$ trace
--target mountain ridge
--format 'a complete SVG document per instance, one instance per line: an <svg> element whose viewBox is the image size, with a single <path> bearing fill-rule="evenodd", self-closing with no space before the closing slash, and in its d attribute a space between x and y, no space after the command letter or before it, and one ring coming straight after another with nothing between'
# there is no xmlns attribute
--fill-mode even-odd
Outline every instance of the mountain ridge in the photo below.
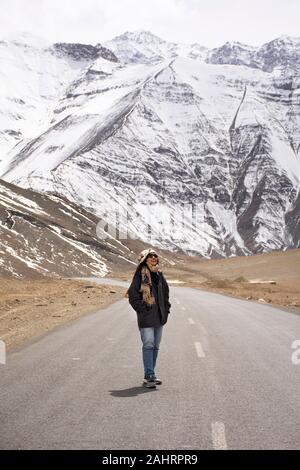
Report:
<svg viewBox="0 0 300 470"><path fill-rule="evenodd" d="M49 115L51 122L44 133L28 140L23 147L20 142L6 154L0 167L2 178L24 187L46 192L59 192L99 216L105 213L112 224L119 207L129 205L128 218L137 209L140 200L144 200L145 208L140 206L136 220L126 221L127 228L145 239L148 230L146 206L157 206L166 217L174 216L178 221L182 217L180 205L186 203L191 211L198 209L201 219L195 232L194 220L186 213L186 225L174 236L161 233L160 223L154 221L151 227L154 244L171 249L180 249L205 256L233 256L298 246L299 238L297 229L299 180L300 117L298 110L299 96L298 49L289 55L296 58L290 73L282 63L282 55L275 56L273 62L261 67L248 66L243 63L222 63L236 57L218 50L215 56L216 63L204 61L206 49L200 51L203 55L201 59L185 49L182 56L176 54L176 45L162 40L163 48L157 52L148 44L138 43L142 55L139 62L114 61L101 56L81 63L82 58L57 58L67 76L67 61L78 66L78 72L71 77ZM293 221L287 220L289 212L293 214ZM26 155L26 165L21 162Z"/></svg>

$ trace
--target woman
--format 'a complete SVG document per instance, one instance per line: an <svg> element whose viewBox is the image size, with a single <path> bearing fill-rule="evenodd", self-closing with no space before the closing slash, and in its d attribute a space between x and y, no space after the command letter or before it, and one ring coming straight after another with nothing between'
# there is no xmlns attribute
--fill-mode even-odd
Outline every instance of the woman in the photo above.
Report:
<svg viewBox="0 0 300 470"><path fill-rule="evenodd" d="M142 350L143 355L144 375L143 386L147 388L155 388L163 382L155 376L155 369L158 352L162 334L163 326L167 321L171 305L169 301L169 286L162 272L159 268L159 262L158 255L153 249L149 248L142 251L139 256L138 261L138 265L135 272L130 286L127 292L127 296L131 305L137 314L137 320L143 345Z"/></svg>

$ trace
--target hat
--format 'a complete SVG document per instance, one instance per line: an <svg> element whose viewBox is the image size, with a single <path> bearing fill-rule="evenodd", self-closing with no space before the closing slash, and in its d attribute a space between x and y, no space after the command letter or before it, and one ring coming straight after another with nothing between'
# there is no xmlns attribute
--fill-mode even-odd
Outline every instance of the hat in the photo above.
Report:
<svg viewBox="0 0 300 470"><path fill-rule="evenodd" d="M140 253L138 257L138 265L140 265L147 257L150 253L155 254L158 256L157 252L151 248L149 248L140 252Z"/></svg>

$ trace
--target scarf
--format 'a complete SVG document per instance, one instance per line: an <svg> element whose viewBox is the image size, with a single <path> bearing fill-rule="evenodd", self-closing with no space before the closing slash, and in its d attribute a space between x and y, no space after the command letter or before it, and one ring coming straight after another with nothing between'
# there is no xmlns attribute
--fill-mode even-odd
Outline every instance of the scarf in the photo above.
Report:
<svg viewBox="0 0 300 470"><path fill-rule="evenodd" d="M140 292L142 292L142 296L143 300L146 304L151 305L155 303L155 299L152 292L152 287L151 272L155 272L157 273L161 272L158 265L153 266L143 265L141 271L141 281Z"/></svg>
<svg viewBox="0 0 300 470"><path fill-rule="evenodd" d="M153 295L152 291L152 287L151 272L153 272L160 273L161 271L158 264L154 266L149 266L145 264L145 265L142 266L141 271L141 283L139 291L142 292L142 298L145 303L149 305L151 305L155 303L155 298ZM129 298L128 297L128 289L125 294L125 297Z"/></svg>

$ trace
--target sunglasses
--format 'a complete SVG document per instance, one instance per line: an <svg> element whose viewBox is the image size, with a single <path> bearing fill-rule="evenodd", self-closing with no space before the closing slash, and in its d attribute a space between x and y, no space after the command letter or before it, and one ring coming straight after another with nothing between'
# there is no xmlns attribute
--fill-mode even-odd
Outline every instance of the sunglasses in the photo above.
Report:
<svg viewBox="0 0 300 470"><path fill-rule="evenodd" d="M159 257L155 254L150 254L149 253L148 258L157 258Z"/></svg>

